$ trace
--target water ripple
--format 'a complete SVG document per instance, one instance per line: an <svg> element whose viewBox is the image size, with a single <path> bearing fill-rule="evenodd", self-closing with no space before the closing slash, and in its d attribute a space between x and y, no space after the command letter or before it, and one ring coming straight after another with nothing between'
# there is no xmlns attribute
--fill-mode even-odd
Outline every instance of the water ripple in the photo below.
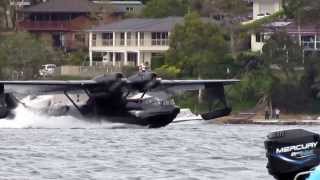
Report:
<svg viewBox="0 0 320 180"><path fill-rule="evenodd" d="M0 129L0 179L66 179L70 180L83 179L123 179L128 180L161 179L189 180L207 179L240 180L273 179L267 172L265 153L263 145L266 136L269 132L282 129L295 128L294 126L279 126L217 125L199 122L191 124L176 124L160 129L143 129L139 128L129 129L108 128L102 127L73 129L69 128L41 129ZM304 126L304 128L317 132L318 126Z"/></svg>

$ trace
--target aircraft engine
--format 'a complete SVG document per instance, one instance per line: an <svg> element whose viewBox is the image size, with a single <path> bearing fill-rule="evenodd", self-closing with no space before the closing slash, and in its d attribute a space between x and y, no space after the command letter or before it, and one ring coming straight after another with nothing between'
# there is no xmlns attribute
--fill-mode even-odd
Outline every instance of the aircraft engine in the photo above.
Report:
<svg viewBox="0 0 320 180"><path fill-rule="evenodd" d="M156 74L152 72L147 72L148 71L144 72L140 72L134 75L129 77L128 80L131 86L131 88L137 90L141 92L145 92L156 87L160 84L160 82L157 78L157 74Z"/></svg>
<svg viewBox="0 0 320 180"><path fill-rule="evenodd" d="M115 73L115 74L108 75L104 75L98 76L93 79L94 80L99 83L105 84L106 86L104 87L106 87L105 91L109 92L113 92L117 90L122 87L124 83L122 79L123 78L123 74L119 73Z"/></svg>

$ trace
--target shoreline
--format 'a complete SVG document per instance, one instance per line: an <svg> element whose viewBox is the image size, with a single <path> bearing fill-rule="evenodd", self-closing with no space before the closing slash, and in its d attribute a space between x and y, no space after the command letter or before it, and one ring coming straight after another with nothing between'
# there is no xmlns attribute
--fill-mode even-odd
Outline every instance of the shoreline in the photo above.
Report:
<svg viewBox="0 0 320 180"><path fill-rule="evenodd" d="M227 117L218 118L215 122L215 123L222 124L244 124L265 125L320 125L320 119L318 119L308 115L283 115L278 119L272 119L266 120L265 121L264 116L260 115L246 114L234 114L236 115L225 116Z"/></svg>

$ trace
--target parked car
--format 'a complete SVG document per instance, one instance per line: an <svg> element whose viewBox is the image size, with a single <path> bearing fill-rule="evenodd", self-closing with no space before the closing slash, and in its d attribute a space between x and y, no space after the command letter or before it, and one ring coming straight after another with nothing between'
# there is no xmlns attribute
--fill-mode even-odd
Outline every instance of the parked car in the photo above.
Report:
<svg viewBox="0 0 320 180"><path fill-rule="evenodd" d="M269 13L261 13L257 14L257 19L259 19L272 15Z"/></svg>
<svg viewBox="0 0 320 180"><path fill-rule="evenodd" d="M39 70L39 75L42 76L50 76L54 75L56 69L56 65L54 64L45 64L44 66L43 64Z"/></svg>

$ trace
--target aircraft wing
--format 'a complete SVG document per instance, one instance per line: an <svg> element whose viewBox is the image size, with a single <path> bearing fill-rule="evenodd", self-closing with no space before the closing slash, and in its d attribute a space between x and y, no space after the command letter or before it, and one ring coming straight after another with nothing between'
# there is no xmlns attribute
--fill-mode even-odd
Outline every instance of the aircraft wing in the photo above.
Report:
<svg viewBox="0 0 320 180"><path fill-rule="evenodd" d="M43 80L39 81L0 81L0 85L4 85L5 92L13 93L28 94L36 94L34 95L43 94L48 94L56 92L70 91L75 90L80 90L92 88L99 86L99 85L100 84L93 80L89 80L69 81L58 81Z"/></svg>
<svg viewBox="0 0 320 180"><path fill-rule="evenodd" d="M202 89L211 88L224 87L222 86L233 84L241 81L237 80L238 79L217 79L215 80L162 80L160 81L160 85L155 89L166 91L167 93L171 93L175 94L184 92L185 91L189 91Z"/></svg>
<svg viewBox="0 0 320 180"><path fill-rule="evenodd" d="M240 82L240 80L234 79L218 79L214 80L161 80L161 84L164 85L200 85L198 84L203 85L217 84L226 85L233 84L239 82Z"/></svg>

